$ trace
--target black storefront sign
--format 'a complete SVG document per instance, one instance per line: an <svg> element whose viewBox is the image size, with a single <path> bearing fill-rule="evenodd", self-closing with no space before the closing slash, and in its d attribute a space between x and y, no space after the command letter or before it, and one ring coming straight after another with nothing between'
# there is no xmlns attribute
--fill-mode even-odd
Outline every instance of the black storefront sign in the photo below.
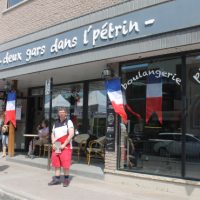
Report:
<svg viewBox="0 0 200 200"><path fill-rule="evenodd" d="M106 138L106 151L114 152L115 150L115 129L116 115L114 111L113 107L108 97L107 98L107 121Z"/></svg>

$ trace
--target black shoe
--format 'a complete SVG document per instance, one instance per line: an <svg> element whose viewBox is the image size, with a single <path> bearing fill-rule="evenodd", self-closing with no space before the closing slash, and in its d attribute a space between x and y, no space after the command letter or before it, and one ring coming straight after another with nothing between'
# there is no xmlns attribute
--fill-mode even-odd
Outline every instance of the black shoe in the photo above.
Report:
<svg viewBox="0 0 200 200"><path fill-rule="evenodd" d="M64 179L63 183L63 187L65 187L69 186L70 181L68 180L70 179Z"/></svg>
<svg viewBox="0 0 200 200"><path fill-rule="evenodd" d="M54 185L59 185L61 183L60 180L56 179L53 179L52 181L48 183L49 186Z"/></svg>

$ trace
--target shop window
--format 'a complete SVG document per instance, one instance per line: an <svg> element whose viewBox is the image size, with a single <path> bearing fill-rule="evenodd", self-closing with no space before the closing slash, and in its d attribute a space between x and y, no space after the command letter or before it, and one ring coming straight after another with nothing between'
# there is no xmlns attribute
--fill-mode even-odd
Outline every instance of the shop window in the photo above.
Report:
<svg viewBox="0 0 200 200"><path fill-rule="evenodd" d="M158 137L158 139L165 140L174 140L174 136L171 134L159 134Z"/></svg>
<svg viewBox="0 0 200 200"><path fill-rule="evenodd" d="M44 92L44 88L33 88L35 89L31 89L31 96L42 96Z"/></svg>
<svg viewBox="0 0 200 200"><path fill-rule="evenodd" d="M74 124L75 129L77 129L81 134L82 130L82 122L83 102L83 84L79 83L81 84L72 84L56 86L53 87L52 102L52 120L54 121L58 118L57 113L59 107L64 107L67 109L68 113L68 118L72 120ZM49 111L47 106L49 102L46 99L47 103L46 101L44 105L45 106L45 117L48 118Z"/></svg>
<svg viewBox="0 0 200 200"><path fill-rule="evenodd" d="M196 53L186 58L187 80L186 90L187 94L187 107L186 132L187 132L185 140L186 164L185 170L186 177L191 178L200 179L200 170L199 172L200 166L200 54Z"/></svg>
<svg viewBox="0 0 200 200"><path fill-rule="evenodd" d="M88 128L88 132L95 137L98 138L105 135L106 129L106 93L105 89L104 82L100 81L96 82L92 82L89 84L88 109L88 120L89 124Z"/></svg>
<svg viewBox="0 0 200 200"><path fill-rule="evenodd" d="M4 91L0 91L0 113L1 113L5 110L6 106L6 92Z"/></svg>
<svg viewBox="0 0 200 200"><path fill-rule="evenodd" d="M44 117L44 106L43 108L44 103L43 101L44 95L43 97L44 92L44 88L40 87L41 88L31 88L29 91L29 95L27 99L27 113L26 118L27 122L26 127L26 132L29 133L33 133L37 132L37 128L39 124L40 124ZM29 139L27 137L26 142L26 149L28 144L27 143ZM18 100L17 101L18 103Z"/></svg>
<svg viewBox="0 0 200 200"><path fill-rule="evenodd" d="M200 107L200 99L197 99L192 108L191 117L191 123L193 128L200 128L200 111L199 113Z"/></svg>
<svg viewBox="0 0 200 200"><path fill-rule="evenodd" d="M181 90L182 86L181 77L181 59L160 60L142 63L132 64L126 64L121 67L122 75L122 86L125 96L126 102L129 107L126 111L128 116L128 125L122 126L119 144L119 150L120 154L119 159L119 168L125 170L136 171L146 173L181 177L181 165L182 145L181 136L182 138L181 127Z"/></svg>
<svg viewBox="0 0 200 200"><path fill-rule="evenodd" d="M7 8L13 7L14 6L24 1L25 0L8 0L7 3Z"/></svg>

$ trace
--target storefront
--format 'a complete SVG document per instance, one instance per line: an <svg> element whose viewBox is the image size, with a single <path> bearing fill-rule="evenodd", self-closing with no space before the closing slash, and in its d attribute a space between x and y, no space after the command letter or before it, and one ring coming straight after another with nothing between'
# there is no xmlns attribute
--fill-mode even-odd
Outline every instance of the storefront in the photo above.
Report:
<svg viewBox="0 0 200 200"><path fill-rule="evenodd" d="M106 93L104 83L101 79L99 80L94 80L72 83L61 84L57 85L53 85L52 98L52 122L57 119L57 111L59 107L66 107L68 111L69 118L74 122L75 129L81 134L88 133L94 138L98 138L105 135L106 127ZM29 94L27 110L27 132L33 133L38 125L44 118L49 119L49 109L48 105L49 101L48 99L45 103L44 92L44 87L40 87L36 88L29 88Z"/></svg>
<svg viewBox="0 0 200 200"><path fill-rule="evenodd" d="M199 111L198 107L200 98L199 94L199 53L189 53L180 55L153 58L142 61L135 61L121 64L121 70L122 86L124 90L127 104L128 106L126 110L129 118L129 122L126 130L122 129L120 136L119 149L120 154L118 158L119 162L118 169L144 173L176 177L185 177L191 179L199 179L200 175L199 170L200 156L199 152L200 148L199 121Z"/></svg>
<svg viewBox="0 0 200 200"><path fill-rule="evenodd" d="M22 100L23 108L27 107L22 118L26 123L26 128L18 130L19 135L17 147L23 147L23 133L31 133L43 117L48 115L48 111L44 97L44 85L46 80L52 77L54 81L52 107L52 118L55 119L57 107L64 106L68 108L70 117L75 121L75 125L80 133L89 133L97 138L106 135L107 143L105 154L105 173L135 172L139 173L190 179L200 179L200 133L199 108L200 72L199 68L200 58L200 21L198 9L199 1L176 0L178 1L165 1L156 5L139 8L130 8L130 2L125 3L123 9L121 5L107 9L94 13L90 17L86 16L65 23L33 34L20 39L16 43L4 45L3 50L0 54L1 79L13 80L17 79L19 91L24 93ZM113 70L115 78L121 78L121 84L125 99L125 107L128 117L128 125L123 125L119 117L113 114L112 108L107 101L104 80L100 78L104 68ZM188 9L193 10L192 14L188 16ZM107 11L109 16L104 16ZM176 11L181 8L181 12Z"/></svg>

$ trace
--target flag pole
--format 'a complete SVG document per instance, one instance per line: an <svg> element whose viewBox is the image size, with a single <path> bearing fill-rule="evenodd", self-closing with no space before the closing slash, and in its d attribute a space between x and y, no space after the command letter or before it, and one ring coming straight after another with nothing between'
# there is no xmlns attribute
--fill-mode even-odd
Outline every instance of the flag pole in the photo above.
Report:
<svg viewBox="0 0 200 200"><path fill-rule="evenodd" d="M50 91L49 95L50 99L49 100L49 130L48 145L48 157L47 170L50 170L51 160L51 152L49 151L53 150L51 148L51 134L52 126L52 122L51 117L52 119L51 115L52 117L52 91L53 83L53 79L51 76L50 81L50 88L48 89L50 89L49 93Z"/></svg>
<svg viewBox="0 0 200 200"><path fill-rule="evenodd" d="M12 122L10 120L9 125L9 129L8 144L8 155L11 157L13 157L15 153L14 149L15 145L15 128Z"/></svg>
<svg viewBox="0 0 200 200"><path fill-rule="evenodd" d="M8 156L13 157L15 153L15 128L12 122L10 120L9 124L9 128L8 143ZM17 80L12 80L12 86L11 90L15 91L17 94L16 90L17 92L17 82L18 84Z"/></svg>

